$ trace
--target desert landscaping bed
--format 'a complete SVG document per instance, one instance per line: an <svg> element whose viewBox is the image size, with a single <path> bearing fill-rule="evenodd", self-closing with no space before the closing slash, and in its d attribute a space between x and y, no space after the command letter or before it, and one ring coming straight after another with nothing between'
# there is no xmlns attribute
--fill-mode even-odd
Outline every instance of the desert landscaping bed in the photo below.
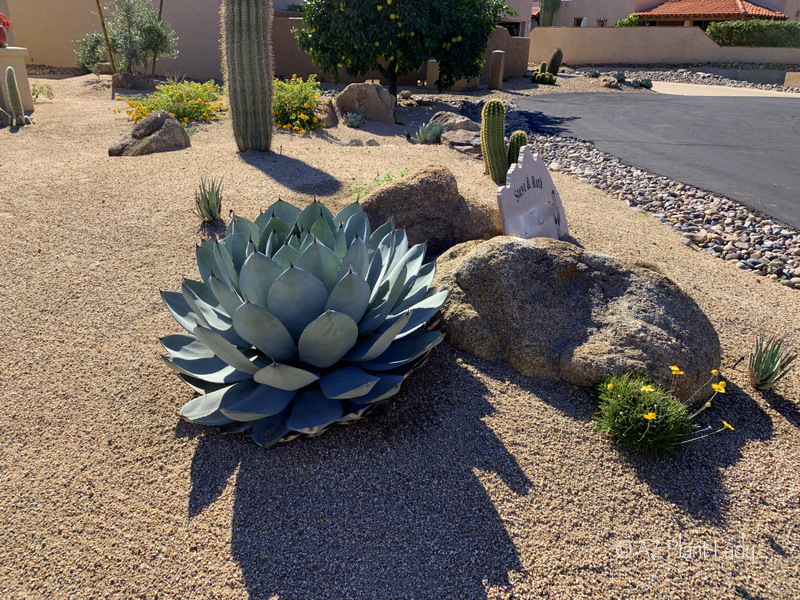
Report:
<svg viewBox="0 0 800 600"><path fill-rule="evenodd" d="M692 444L672 458L654 462L622 450L593 432L595 401L582 388L524 377L503 363L486 362L444 343L433 351L429 363L409 378L398 397L353 426L263 449L239 435L225 437L179 420L178 410L193 394L161 363L158 338L179 330L159 299L159 290L177 290L183 276L196 277L197 218L192 213L194 192L202 176L224 176L223 210L251 218L279 198L303 207L315 198L335 210L351 202L351 185L367 183L378 173L442 164L454 173L463 196L494 204L495 185L483 174L483 163L444 147L407 144L402 126L368 124L358 132L340 126L307 137L280 132L272 155L237 154L229 120L201 125L188 150L137 157L108 157L107 148L130 130L130 122L111 99L108 78L81 77L50 81L56 98L37 102L34 126L0 130L5 203L0 212L9 243L0 264L6 277L0 363L0 516L0 597L12 599L133 598L217 599L426 598L795 598L800 596L800 371L796 367L767 395L752 391L744 362L757 332L788 334L795 345L800 341L800 294L687 246L662 223L573 178L553 172L573 238L586 249L650 268L672 279L705 312L719 336L727 390L705 414L736 429ZM341 147L353 136L377 139L379 146Z"/></svg>

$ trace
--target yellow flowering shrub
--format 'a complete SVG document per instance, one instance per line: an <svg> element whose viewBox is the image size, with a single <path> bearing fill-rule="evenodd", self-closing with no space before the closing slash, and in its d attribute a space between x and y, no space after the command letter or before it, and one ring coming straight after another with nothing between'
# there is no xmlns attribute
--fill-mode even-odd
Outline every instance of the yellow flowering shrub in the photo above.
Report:
<svg viewBox="0 0 800 600"><path fill-rule="evenodd" d="M320 88L315 75L311 75L306 81L294 75L287 81L275 80L273 86L274 90L273 103L273 112L276 124L279 128L292 131L297 131L302 135L324 126L316 114L321 102Z"/></svg>
<svg viewBox="0 0 800 600"><path fill-rule="evenodd" d="M125 111L134 121L138 121L151 113L162 109L168 112L184 125L190 122L204 122L219 119L218 113L227 109L222 101L223 89L212 81L201 83L184 81L180 82L171 81L167 84L157 86L154 92L146 97L133 97L125 100L128 107Z"/></svg>

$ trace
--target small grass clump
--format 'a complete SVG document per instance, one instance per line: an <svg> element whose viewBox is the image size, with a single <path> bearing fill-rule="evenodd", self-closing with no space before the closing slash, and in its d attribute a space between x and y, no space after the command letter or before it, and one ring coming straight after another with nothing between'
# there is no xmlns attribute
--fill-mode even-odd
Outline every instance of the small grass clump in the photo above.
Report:
<svg viewBox="0 0 800 600"><path fill-rule="evenodd" d="M274 80L273 112L276 124L279 128L299 132L302 136L313 130L323 127L324 123L317 117L317 111L322 102L319 84L316 80L316 76L312 74L306 81L294 75L289 81Z"/></svg>
<svg viewBox="0 0 800 600"><path fill-rule="evenodd" d="M37 102L40 95L52 100L54 98L54 94L50 85L48 84L33 83L31 86L31 95L34 102Z"/></svg>
<svg viewBox="0 0 800 600"><path fill-rule="evenodd" d="M749 374L751 383L756 390L763 391L768 391L787 373L791 364L798 355L784 346L786 337L778 338L772 336L768 339L760 333L756 338L755 347L749 358Z"/></svg>
<svg viewBox="0 0 800 600"><path fill-rule="evenodd" d="M134 97L126 100L128 107L125 111L135 122L158 110L165 110L180 122L185 125L191 122L206 122L219 119L218 113L227 109L222 101L223 88L212 81L204 83L170 80L167 84L159 85L152 94L146 97Z"/></svg>
<svg viewBox="0 0 800 600"><path fill-rule="evenodd" d="M369 194L374 188L386 183L403 177L409 174L410 170L407 166L396 175L390 172L386 172L382 176L379 172L370 184L362 185L353 185L351 188L355 201L358 202Z"/></svg>
<svg viewBox="0 0 800 600"><path fill-rule="evenodd" d="M624 373L612 376L600 384L597 389L600 412L594 417L597 422L596 430L615 439L622 445L647 456L659 457L669 454L680 444L688 440L694 429L687 406L674 397L672 393L654 384L644 376L638 373Z"/></svg>

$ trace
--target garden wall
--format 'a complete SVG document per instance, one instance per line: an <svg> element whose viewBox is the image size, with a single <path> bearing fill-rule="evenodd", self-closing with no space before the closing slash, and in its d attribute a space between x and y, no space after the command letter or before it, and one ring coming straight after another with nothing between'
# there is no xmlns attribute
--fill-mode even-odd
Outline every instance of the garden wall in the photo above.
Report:
<svg viewBox="0 0 800 600"><path fill-rule="evenodd" d="M698 27L537 27L531 32L530 57L531 62L548 60L554 48L561 47L564 52L564 63L571 65L612 64L647 64L726 63L730 62L800 64L800 48L776 48L720 46L713 41Z"/></svg>

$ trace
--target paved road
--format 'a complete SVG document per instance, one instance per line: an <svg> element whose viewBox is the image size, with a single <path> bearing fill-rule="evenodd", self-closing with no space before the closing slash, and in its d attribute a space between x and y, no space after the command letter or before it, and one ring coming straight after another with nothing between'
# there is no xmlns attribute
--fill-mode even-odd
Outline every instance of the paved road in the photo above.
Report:
<svg viewBox="0 0 800 600"><path fill-rule="evenodd" d="M800 98L696 97L656 94L569 93L529 97L516 99L517 109L528 112L534 130L593 141L597 148L639 168L727 196L795 228L800 228Z"/></svg>

